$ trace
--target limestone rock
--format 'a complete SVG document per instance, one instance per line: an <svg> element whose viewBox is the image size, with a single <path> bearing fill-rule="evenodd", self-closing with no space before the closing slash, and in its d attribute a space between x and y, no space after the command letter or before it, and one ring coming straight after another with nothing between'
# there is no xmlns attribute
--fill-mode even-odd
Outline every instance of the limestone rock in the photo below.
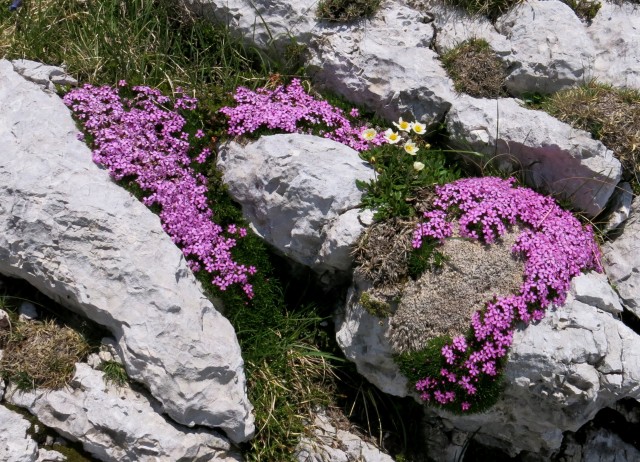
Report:
<svg viewBox="0 0 640 462"><path fill-rule="evenodd" d="M224 173L223 177L231 195L243 206L243 213L255 231L278 250L297 262L308 266L318 272L348 270L353 262L349 251L363 228L357 208L363 195L356 186L355 179L368 181L373 178L373 170L360 159L357 152L346 146L334 141L309 135L289 134L266 136L244 146L234 142L226 143L219 151L218 165Z"/></svg>
<svg viewBox="0 0 640 462"><path fill-rule="evenodd" d="M475 439L483 444L500 448L513 456L522 451L529 451L546 458L559 449L566 431L575 432L594 417L601 408L610 407L623 398L639 399L640 395L640 336L607 313L595 309L570 297L566 304L549 313L540 323L516 332L506 369L507 385L503 396L495 406L481 414L456 416L440 411L436 411L450 427L470 434L478 430Z"/></svg>
<svg viewBox="0 0 640 462"><path fill-rule="evenodd" d="M67 457L60 453L56 451L52 450L48 450L40 448L38 452L38 458L36 462L63 462L67 460Z"/></svg>
<svg viewBox="0 0 640 462"><path fill-rule="evenodd" d="M8 409L0 403L0 460L7 462L35 462L37 458L38 447L34 440L26 433L30 427L30 423L19 414Z"/></svg>
<svg viewBox="0 0 640 462"><path fill-rule="evenodd" d="M52 66L24 59L21 59L12 61L14 70L28 80L38 84L52 91L55 91L55 84L62 85L76 86L78 83L76 79L68 75L64 69L56 66Z"/></svg>
<svg viewBox="0 0 640 462"><path fill-rule="evenodd" d="M246 392L242 357L232 326L205 297L180 251L162 229L158 218L130 194L111 181L107 172L93 163L90 150L77 139L78 132L68 110L58 97L19 76L8 61L0 61L0 147L0 273L26 280L52 299L108 328L117 340L129 376L145 385L173 419L185 425L203 425L223 429L234 442L245 441L253 435L254 425Z"/></svg>
<svg viewBox="0 0 640 462"><path fill-rule="evenodd" d="M608 282L606 274L591 272L579 275L572 280L571 293L577 301L584 303L615 315L622 313L623 309L618 296Z"/></svg>
<svg viewBox="0 0 640 462"><path fill-rule="evenodd" d="M589 79L588 71L591 67L595 50L581 21L570 7L564 3L556 0L543 1L537 0L530 0L525 3L520 4L499 19L496 25L497 30L508 38L512 50L511 54L505 57L510 66L510 71L505 83L512 94L519 95L526 92L552 93ZM570 34L565 33L570 30Z"/></svg>
<svg viewBox="0 0 640 462"><path fill-rule="evenodd" d="M299 0L294 2L283 0L181 0L181 3L197 13L227 26L233 33L262 48L271 50L276 49L282 51L285 46L294 42L305 43L310 39L313 30L317 23L315 12L317 8L317 0Z"/></svg>
<svg viewBox="0 0 640 462"><path fill-rule="evenodd" d="M498 56L503 57L511 54L511 45L508 39L498 31L493 23L486 17L482 15L470 15L462 10L435 0L415 0L413 4L428 4L428 11L434 15L434 26L436 30L435 49L441 55L451 50L463 42L472 39L483 39L489 43Z"/></svg>
<svg viewBox="0 0 640 462"><path fill-rule="evenodd" d="M392 458L370 443L366 442L359 436L349 431L338 429L327 415L321 411L316 414L313 424L314 432L313 437L303 437L298 445L295 457L298 462L347 462L351 461L368 462L393 462Z"/></svg>
<svg viewBox="0 0 640 462"><path fill-rule="evenodd" d="M627 182L620 182L611 198L611 202L608 208L611 211L607 218L607 221L604 230L608 232L618 228L623 223L627 220L631 211L631 207L633 198L633 193L631 185Z"/></svg>
<svg viewBox="0 0 640 462"><path fill-rule="evenodd" d="M565 448L562 461L570 462L634 462L640 460L640 451L633 446L625 442L617 435L606 429L594 429L587 432L585 436L585 442L581 443L570 437L566 448Z"/></svg>
<svg viewBox="0 0 640 462"><path fill-rule="evenodd" d="M379 318L368 312L359 301L362 294L368 287L366 282L356 280L356 284L349 289L344 309L336 314L335 321L337 342L346 358L354 362L359 373L382 391L389 394L402 397L407 396L409 384L407 379L400 371L393 358L393 352L389 340L389 318Z"/></svg>
<svg viewBox="0 0 640 462"><path fill-rule="evenodd" d="M600 9L590 25L586 30L595 48L595 60L593 64L593 76L599 80L618 86L640 89L640 9L631 2L602 1Z"/></svg>
<svg viewBox="0 0 640 462"><path fill-rule="evenodd" d="M507 170L523 168L527 184L565 198L575 207L592 216L599 214L604 208L619 181L621 173L620 163L602 143L592 139L588 133L575 129L543 112L526 109L512 99L489 100L460 96L446 118L447 127L456 144L463 149L471 149L490 157L497 157L498 165Z"/></svg>
<svg viewBox="0 0 640 462"><path fill-rule="evenodd" d="M629 219L622 226L622 234L612 241L603 245L604 261L605 269L611 281L614 285L625 307L631 311L638 317L640 317L640 204L640 197L636 197L633 202Z"/></svg>
<svg viewBox="0 0 640 462"><path fill-rule="evenodd" d="M365 106L388 120L396 120L401 116L428 122L441 119L451 106L451 101L454 97L453 85L437 58L437 54L430 49L434 36L434 27L430 24L424 24L420 13L395 1L381 3L379 12L370 20L344 24L321 24L314 30L315 40L310 43L308 68L316 83L342 95L351 102Z"/></svg>
<svg viewBox="0 0 640 462"><path fill-rule="evenodd" d="M26 408L46 426L54 429L69 440L82 443L84 449L100 460L126 462L195 460L202 461L224 461L229 462L243 460L232 449L228 441L213 431L201 429L194 430L174 424L158 413L160 406L142 392L137 392L126 386L116 388L113 384L105 383L103 373L91 369L87 364L79 363L69 386L58 390L38 390L23 392L11 389L7 397L13 404Z"/></svg>

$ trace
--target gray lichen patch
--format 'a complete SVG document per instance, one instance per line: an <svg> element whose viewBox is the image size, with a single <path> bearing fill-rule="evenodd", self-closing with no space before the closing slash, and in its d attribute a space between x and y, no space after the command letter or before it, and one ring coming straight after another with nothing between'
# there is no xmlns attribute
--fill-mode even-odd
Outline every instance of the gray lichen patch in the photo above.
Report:
<svg viewBox="0 0 640 462"><path fill-rule="evenodd" d="M407 284L396 312L390 319L389 341L395 352L417 351L425 347L428 340L443 335L455 336L464 334L468 331L473 313L483 308L487 302L495 297L518 293L523 280L524 262L515 256L511 250L521 230L514 229L506 234L498 241L489 246L473 240L460 238L448 238L440 249L446 258L442 267L436 271L426 271L420 278Z"/></svg>

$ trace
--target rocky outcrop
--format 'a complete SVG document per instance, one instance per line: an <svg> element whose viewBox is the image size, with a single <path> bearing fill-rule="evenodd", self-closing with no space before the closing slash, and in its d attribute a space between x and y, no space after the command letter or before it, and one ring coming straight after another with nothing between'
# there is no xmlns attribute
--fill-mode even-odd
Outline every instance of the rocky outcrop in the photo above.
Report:
<svg viewBox="0 0 640 462"><path fill-rule="evenodd" d="M366 106L388 120L397 120L399 116L407 116L428 123L441 120L449 109L455 96L453 84L442 67L435 52L430 49L434 36L433 25L423 23L418 12L397 2L382 2L379 12L370 20L347 25L323 24L315 28L316 39L310 43L310 58L308 68L316 83L340 94L353 103Z"/></svg>
<svg viewBox="0 0 640 462"><path fill-rule="evenodd" d="M56 91L56 85L67 86L74 86L78 84L77 80L69 75L61 67L47 65L37 62L24 59L11 61L15 71L26 79L40 85L45 88L52 91Z"/></svg>
<svg viewBox="0 0 640 462"><path fill-rule="evenodd" d="M202 425L223 429L234 442L245 441L253 435L254 427L251 406L246 395L243 363L235 334L230 324L204 296L180 251L162 229L159 219L127 192L112 182L107 173L92 162L90 150L77 139L78 132L68 110L57 96L43 92L36 84L24 80L8 61L0 61L0 147L0 273L24 279L53 299L109 329L116 339L129 376L145 385L173 419L184 425Z"/></svg>
<svg viewBox="0 0 640 462"><path fill-rule="evenodd" d="M303 437L296 449L295 457L298 462L348 462L352 461L365 462L394 462L392 458L370 443L365 441L358 435L350 431L337 428L325 412L321 411L316 414L313 424L313 435Z"/></svg>
<svg viewBox="0 0 640 462"><path fill-rule="evenodd" d="M317 21L315 14L317 7L317 0L299 0L294 2L283 0L256 1L248 0L181 0L181 3L191 10L216 22L227 25L231 32L265 49L283 51L289 43L305 43L312 38L312 30L316 27Z"/></svg>
<svg viewBox="0 0 640 462"><path fill-rule="evenodd" d="M603 248L605 269L620 296L625 307L640 318L640 241L637 236L640 231L640 197L636 197L633 201L629 218L621 227L623 233L611 242L605 244Z"/></svg>
<svg viewBox="0 0 640 462"><path fill-rule="evenodd" d="M295 261L310 267L319 273L349 270L352 264L351 247L358 237L365 223L371 219L371 213L358 210L362 194L356 186L355 179L367 181L373 179L374 172L351 148L334 141L309 135L291 134L285 135L264 136L255 142L243 145L231 141L220 148L218 162L231 196L243 206L243 213L255 231L278 250Z"/></svg>
<svg viewBox="0 0 640 462"><path fill-rule="evenodd" d="M527 451L549 456L559 449L566 431L575 432L601 409L611 406L623 398L640 399L640 337L611 314L619 315L621 308L617 295L607 284L605 275L589 273L574 279L568 301L565 305L549 312L540 323L516 332L506 371L507 385L502 399L492 408L481 414L458 416L428 408L432 419L430 429L439 425L467 436L474 434L477 441L487 445L497 447L513 455ZM360 373L385 392L399 396L416 396L408 387L407 381L393 362L393 353L389 341L389 320L378 318L369 313L358 303L361 287L351 289L344 315L337 323L337 339L346 356L355 362Z"/></svg>
<svg viewBox="0 0 640 462"><path fill-rule="evenodd" d="M17 413L10 410L0 404L0 460L7 462L36 462L38 455L38 447L36 443L26 432L30 427L30 423Z"/></svg>
<svg viewBox="0 0 640 462"><path fill-rule="evenodd" d="M505 170L523 170L527 182L539 189L567 199L577 208L592 216L599 214L605 207L621 176L621 164L602 143L592 139L588 133L575 129L543 112L530 110L522 107L515 100L506 98L495 100L479 99L461 95L446 118L447 127L456 145L463 149L470 149L484 154L490 158L494 158L498 167Z"/></svg>
<svg viewBox="0 0 640 462"><path fill-rule="evenodd" d="M507 385L503 396L495 406L482 414L455 416L442 412L436 412L449 426L469 434L477 432L475 439L484 444L500 448L513 456L524 450L547 458L560 449L564 431L575 432L595 416L599 410L613 405L624 398L640 399L640 336L611 315L570 297L566 304L551 312L538 324L516 332L506 371Z"/></svg>
<svg viewBox="0 0 640 462"><path fill-rule="evenodd" d="M586 29L595 49L595 58L592 66L591 75L601 81L617 86L640 89L640 9L632 2L602 1L600 9L590 25Z"/></svg>
<svg viewBox="0 0 640 462"><path fill-rule="evenodd" d="M595 17L590 21L580 20L566 3L555 0L546 1L530 0L516 6L513 10L499 18L495 25L482 16L471 16L454 8L444 7L436 1L430 2L428 8L435 17L434 25L437 31L435 45L440 54L450 50L463 41L471 39L484 39L504 62L509 74L506 83L510 91L517 95L527 92L547 93L595 79L620 87L640 88L640 9L628 2L602 1Z"/></svg>
<svg viewBox="0 0 640 462"><path fill-rule="evenodd" d="M140 391L134 391L127 385L119 387L105 381L102 372L94 370L86 364L78 363L74 377L66 387L58 390L8 391L8 399L14 404L27 409L45 425L55 430L69 440L82 443L83 449L102 461L223 461L228 462L243 460L222 436L212 431L203 429L193 430L174 424L159 414L160 405Z"/></svg>
<svg viewBox="0 0 640 462"><path fill-rule="evenodd" d="M518 5L511 11L500 18L495 27L509 41L510 53L503 58L509 70L505 84L512 95L520 95L527 92L552 93L579 83L589 80L595 49L587 34L586 29L581 21L567 4L556 0L543 1L537 0L529 0ZM566 34L567 29L572 33Z"/></svg>

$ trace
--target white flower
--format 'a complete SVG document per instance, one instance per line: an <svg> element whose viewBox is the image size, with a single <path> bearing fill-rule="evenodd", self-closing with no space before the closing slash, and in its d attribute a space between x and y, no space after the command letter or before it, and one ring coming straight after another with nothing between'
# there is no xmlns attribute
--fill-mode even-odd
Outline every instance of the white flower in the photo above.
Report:
<svg viewBox="0 0 640 462"><path fill-rule="evenodd" d="M416 154L418 151L419 150L413 142L414 141L407 141L404 145L404 149L408 154L412 155L416 155Z"/></svg>
<svg viewBox="0 0 640 462"><path fill-rule="evenodd" d="M384 137L386 141L390 144L394 144L398 143L401 139L401 138L398 132L395 132L391 129L387 129L385 132Z"/></svg>
<svg viewBox="0 0 640 462"><path fill-rule="evenodd" d="M362 139L367 141L371 141L376 137L377 133L373 128L371 128L364 130L360 135Z"/></svg>
<svg viewBox="0 0 640 462"><path fill-rule="evenodd" d="M416 121L411 124L411 127L416 134L424 134L426 131L426 125Z"/></svg>
<svg viewBox="0 0 640 462"><path fill-rule="evenodd" d="M398 123L394 122L392 123L401 131L409 132L411 129L411 125L409 122L405 121L400 116Z"/></svg>
<svg viewBox="0 0 640 462"><path fill-rule="evenodd" d="M416 171L420 171L424 169L426 165L420 162L415 162L413 163L413 167Z"/></svg>

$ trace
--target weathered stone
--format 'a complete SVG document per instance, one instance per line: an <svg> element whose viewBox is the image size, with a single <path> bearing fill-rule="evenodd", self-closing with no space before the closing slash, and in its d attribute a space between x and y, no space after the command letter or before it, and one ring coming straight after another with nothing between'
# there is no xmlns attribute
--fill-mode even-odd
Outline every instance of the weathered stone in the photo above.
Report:
<svg viewBox="0 0 640 462"><path fill-rule="evenodd" d="M629 218L621 227L623 233L611 242L606 243L603 247L605 270L621 298L623 305L638 317L640 316L640 197L636 197L633 201Z"/></svg>
<svg viewBox="0 0 640 462"><path fill-rule="evenodd" d="M430 49L434 35L434 26L422 22L420 13L395 1L381 3L380 11L370 20L345 24L321 24L314 31L316 38L310 43L308 68L316 83L342 95L351 102L365 106L388 120L397 120L400 115L427 122L441 119L451 106L451 101L455 96L453 84L442 67L435 52Z"/></svg>
<svg viewBox="0 0 640 462"><path fill-rule="evenodd" d="M67 387L57 390L38 390L22 392L11 388L7 397L13 404L26 408L48 427L54 429L69 440L82 443L84 450L105 461L199 461L238 461L242 459L222 436L210 430L194 430L174 424L160 414L161 407L142 392L137 392L126 386L118 387L105 381L103 373L92 369L87 364L79 363L73 378Z"/></svg>
<svg viewBox="0 0 640 462"><path fill-rule="evenodd" d="M67 85L74 86L78 84L77 80L66 73L64 69L56 66L52 66L24 59L20 59L12 61L14 70L28 80L38 84L52 91L55 91L55 84L62 85Z"/></svg>
<svg viewBox="0 0 640 462"><path fill-rule="evenodd" d="M57 451L42 449L41 447L38 452L38 458L36 462L63 462L67 460L67 457Z"/></svg>
<svg viewBox="0 0 640 462"><path fill-rule="evenodd" d="M634 462L640 460L640 450L622 440L619 436L607 429L600 428L588 431L584 437L585 442L580 442L572 437L568 437L568 441L562 455L563 462Z"/></svg>
<svg viewBox="0 0 640 462"><path fill-rule="evenodd" d="M526 109L512 99L485 100L461 95L446 118L447 127L456 145L462 149L473 150L495 159L500 167L509 170L523 170L527 183L538 189L542 189L566 199L575 207L592 216L599 214L604 208L619 181L621 173L620 163L602 143L592 139L588 133L575 129L543 112Z"/></svg>
<svg viewBox="0 0 640 462"><path fill-rule="evenodd" d="M602 1L600 9L590 25L585 29L595 48L595 60L592 73L598 80L618 86L640 89L640 9L631 2Z"/></svg>
<svg viewBox="0 0 640 462"><path fill-rule="evenodd" d="M499 32L506 36L512 49L511 54L505 57L510 69L505 84L511 93L518 95L528 92L552 93L587 80L590 76L588 72L596 52L581 21L567 4L556 0L543 1L531 0L518 5L498 20L496 27ZM565 33L570 30L570 34Z"/></svg>
<svg viewBox="0 0 640 462"><path fill-rule="evenodd" d="M607 208L611 210L607 218L607 221L604 227L604 231L610 231L617 228L628 219L631 210L631 206L633 198L633 193L631 185L626 182L621 182L617 187L611 198L610 204Z"/></svg>
<svg viewBox="0 0 640 462"><path fill-rule="evenodd" d="M173 420L186 425L203 425L223 429L233 441L245 441L253 435L254 427L251 406L246 395L243 363L239 346L231 325L204 296L182 254L162 229L159 219L130 194L111 181L107 172L91 162L91 151L77 139L78 132L68 110L59 98L17 75L8 61L0 62L0 273L26 280L46 295L109 329L117 340L129 376L147 386Z"/></svg>
<svg viewBox="0 0 640 462"><path fill-rule="evenodd" d="M343 271L351 268L352 260L349 250L359 235L363 227L359 219L361 212L356 210L361 200L362 193L356 186L355 179L367 181L373 178L373 170L360 159L357 152L346 146L334 141L309 135L292 134L265 136L244 146L234 142L227 143L219 150L218 165L224 173L223 178L235 200L242 204L244 215L258 234L277 249L297 262L308 266L320 273L327 271Z"/></svg>
<svg viewBox="0 0 640 462"><path fill-rule="evenodd" d="M622 313L623 309L618 296L609 283L605 274L593 272L582 274L574 278L571 283L571 293L577 301L581 302L616 315Z"/></svg>
<svg viewBox="0 0 640 462"><path fill-rule="evenodd" d="M295 457L298 462L347 462L351 461L368 462L393 462L392 458L371 444L365 441L358 435L348 431L338 429L328 416L322 411L316 414L313 424L314 433L312 437L303 437L297 447Z"/></svg>
<svg viewBox="0 0 640 462"><path fill-rule="evenodd" d="M506 37L497 31L495 26L485 15L470 15L465 11L437 1L429 0L413 0L417 7L422 4L428 5L428 11L434 15L434 25L436 32L434 45L437 52L441 55L451 50L463 42L473 39L483 39L489 43L498 56L503 57L511 54L511 45Z"/></svg>
<svg viewBox="0 0 640 462"><path fill-rule="evenodd" d="M270 50L276 49L282 51L290 43L306 43L312 37L312 32L318 21L315 14L317 7L317 0L299 0L294 2L283 0L181 0L190 10L227 26L233 33L262 48Z"/></svg>
<svg viewBox="0 0 640 462"><path fill-rule="evenodd" d="M594 417L600 409L611 406L622 398L640 398L640 336L610 315L569 297L565 305L551 312L538 324L516 332L506 369L507 385L503 396L495 406L482 414L455 416L438 410L441 418L454 428L469 433L477 432L475 439L484 444L500 448L513 456L522 451L530 451L546 458L559 449L566 431L575 432Z"/></svg>
<svg viewBox="0 0 640 462"><path fill-rule="evenodd" d="M0 403L0 460L7 462L36 462L38 447L34 440L26 433L30 427L30 423L19 414L11 411Z"/></svg>
<svg viewBox="0 0 640 462"><path fill-rule="evenodd" d="M359 302L361 294L371 287L364 281L356 279L355 284L349 289L344 309L336 314L335 320L336 330L336 340L346 358L354 362L359 373L382 391L389 394L402 397L407 396L409 383L407 379L400 371L393 358L393 352L388 338L389 318L379 318L368 312Z"/></svg>

